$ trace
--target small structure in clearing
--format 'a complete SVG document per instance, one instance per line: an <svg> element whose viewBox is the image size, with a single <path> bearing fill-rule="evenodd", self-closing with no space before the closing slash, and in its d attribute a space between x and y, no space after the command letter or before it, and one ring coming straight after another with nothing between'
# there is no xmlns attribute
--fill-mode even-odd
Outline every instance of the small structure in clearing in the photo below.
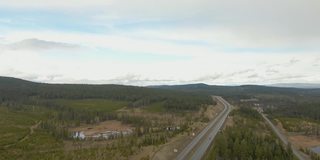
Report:
<svg viewBox="0 0 320 160"><path fill-rule="evenodd" d="M83 132L81 131L77 131L75 132L74 132L72 137L75 139L81 139L82 140L86 138Z"/></svg>
<svg viewBox="0 0 320 160"><path fill-rule="evenodd" d="M117 121L104 121L106 122L102 122L96 125L91 125L83 126L71 129L72 132L73 130L73 138L77 138L82 140L87 139L97 140L100 139L112 139L124 136L127 136L133 133L133 129L131 126L122 124L121 122Z"/></svg>

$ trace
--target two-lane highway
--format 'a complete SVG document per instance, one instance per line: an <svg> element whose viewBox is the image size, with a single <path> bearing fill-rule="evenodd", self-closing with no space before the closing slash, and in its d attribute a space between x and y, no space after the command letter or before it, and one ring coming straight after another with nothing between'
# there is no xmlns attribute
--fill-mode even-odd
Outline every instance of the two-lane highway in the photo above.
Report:
<svg viewBox="0 0 320 160"><path fill-rule="evenodd" d="M224 109L223 110L214 120L209 123L207 127L200 132L187 146L179 153L176 159L179 160L187 160L185 159L199 160L202 158L208 149L214 138L222 127L232 108L230 104L221 97L215 95L215 99L222 103L224 105Z"/></svg>

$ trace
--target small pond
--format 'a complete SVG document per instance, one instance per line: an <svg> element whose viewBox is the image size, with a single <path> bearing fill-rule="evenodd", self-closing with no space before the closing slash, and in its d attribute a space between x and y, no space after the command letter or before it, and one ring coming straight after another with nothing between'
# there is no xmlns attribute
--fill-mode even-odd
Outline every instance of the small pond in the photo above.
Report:
<svg viewBox="0 0 320 160"><path fill-rule="evenodd" d="M320 146L316 146L309 149L315 153L320 154Z"/></svg>

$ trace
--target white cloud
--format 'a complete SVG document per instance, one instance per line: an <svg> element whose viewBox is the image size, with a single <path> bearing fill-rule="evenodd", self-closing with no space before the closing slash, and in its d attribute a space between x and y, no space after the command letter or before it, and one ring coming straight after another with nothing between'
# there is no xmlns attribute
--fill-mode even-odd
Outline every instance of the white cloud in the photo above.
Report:
<svg viewBox="0 0 320 160"><path fill-rule="evenodd" d="M8 10L31 11L35 13L47 10L52 14L62 13L81 20L81 25L103 28L101 32L95 33L89 33L85 31L72 32L57 28L42 28L41 30L4 27L0 47L0 75L13 76L32 80L48 82L116 83L141 85L146 84L164 84L204 82L214 84L228 84L257 83L261 84L291 82L320 82L318 62L319 55L320 27L320 2L316 0L271 0L267 1L245 0L231 0L227 1L217 0L161 0L137 0L133 1L125 0L70 0L66 1L58 0L54 1L36 0L11 0L9 1L0 1L1 8ZM139 61L134 60L111 58L95 55L97 51L106 52L101 54L112 54L123 53L135 56L150 55L173 57L178 56L179 58L168 60ZM0 23L10 23L12 17L1 19ZM79 53L66 56L62 53ZM34 21L35 25L42 21ZM84 46L79 50L72 50Z"/></svg>
<svg viewBox="0 0 320 160"><path fill-rule="evenodd" d="M57 0L53 1L49 0L12 0L10 1L0 1L0 6L8 8L31 9L38 9L36 8L45 9L62 9L66 10L71 8L78 9L86 7L90 7L105 6L110 4L114 0L89 0L91 1L83 0Z"/></svg>
<svg viewBox="0 0 320 160"><path fill-rule="evenodd" d="M164 0L160 1L156 0L92 0L57 0L53 1L43 0L11 0L9 1L0 1L0 7L12 9L16 8L23 9L34 9L44 10L48 9L57 10L62 10L69 13L76 12L83 12L95 17L106 17L104 18L131 20L140 19L183 20L188 25L202 26L203 23L217 25L221 27L234 27L233 29L252 32L251 26L257 29L269 29L274 30L279 34L285 30L284 34L297 32L299 34L307 32L312 34L319 33L316 29L320 24L318 14L319 16L320 2L317 0L283 0L279 2L278 0L259 1L253 0L230 0L226 1L222 0Z"/></svg>
<svg viewBox="0 0 320 160"><path fill-rule="evenodd" d="M24 40L10 44L2 45L2 48L12 50L42 50L59 49L78 49L81 47L76 45L59 42L48 41L36 39L24 39Z"/></svg>
<svg viewBox="0 0 320 160"><path fill-rule="evenodd" d="M313 66L317 52L301 52L279 53L275 52L265 53L243 52L239 53L235 52L231 53L220 51L213 47L205 45L189 45L177 43L166 40L150 40L147 35L141 34L141 38L134 38L136 35L126 35L122 34L110 35L102 35L78 33L50 32L17 32L6 34L4 38L9 44L31 36L40 39L49 39L44 41L59 42L60 37L64 37L62 44L74 44L78 46L84 46L89 49L76 55L72 53L69 57L61 56L52 56L45 52L37 50L6 50L0 55L0 59L5 60L0 65L0 74L10 76L45 82L60 83L66 82L73 83L112 83L136 85L169 84L192 83L203 82L213 84L241 84L245 83L264 84L288 82L319 82L320 78L316 73L320 73L320 68ZM109 48L120 52L127 52L133 55L138 55L141 53L146 53L170 56L179 55L183 56L190 55L189 59L179 59L168 61L158 60L150 62L146 61L137 62L133 60L111 59L103 57L98 58L90 55L94 53L97 48ZM185 40L189 37L172 37L168 36L167 39ZM194 34L191 39L195 39L198 34ZM66 48L60 52L75 52L73 51L66 51Z"/></svg>
<svg viewBox="0 0 320 160"><path fill-rule="evenodd" d="M170 42L146 39L142 34L141 38L134 36L128 36L124 34L118 34L102 35L82 33L80 34L76 33L56 32L44 32L20 32L8 33L6 36L6 40L13 43L18 40L22 39L26 39L29 37L35 37L38 39L49 39L49 41L58 42L63 38L64 43L72 44L94 49L99 48L105 48L121 52L138 53L158 54L163 55L181 55L185 56L190 55L201 55L210 53L211 48L206 46L184 45L178 45Z"/></svg>
<svg viewBox="0 0 320 160"><path fill-rule="evenodd" d="M146 37L167 39L190 40L203 40L220 47L232 46L247 47L264 47L313 49L319 50L318 43L320 40L320 18L320 2L317 0L283 0L280 2L276 0L261 1L251 0L231 0L227 1L219 0L178 0L174 1L168 0L137 0L133 1L129 0L70 0L66 1L62 0L51 1L41 0L13 0L9 1L0 1L0 5L4 8L15 9L40 11L49 9L52 12L71 14L73 17L87 21L88 25L96 24L107 28L108 32L114 33L118 34L117 24L130 25L142 23L125 34L135 34L140 36L142 33ZM162 27L154 29L159 23ZM147 26L143 25L147 22ZM129 44L133 43L128 41Z"/></svg>
<svg viewBox="0 0 320 160"><path fill-rule="evenodd" d="M270 54L266 55L248 54L231 54L215 53L202 57L195 57L189 60L161 61L151 63L145 62L141 63L132 61L128 62L124 62L120 60L100 59L95 60L89 59L82 59L78 57L64 58L53 58L44 54L32 52L23 52L23 54L19 51L8 51L0 55L0 59L4 61L0 65L0 75L24 78L31 80L54 83L55 82L61 83L65 82L74 83L111 83L137 85L168 84L191 83L203 82L213 84L242 84L246 83L263 84L291 82L319 82L320 78L315 73L319 73L320 69L312 66L314 59L315 53L293 54ZM287 67L287 65L293 57L300 59L299 63ZM267 71L270 69L269 65L282 64L275 68L276 72Z"/></svg>

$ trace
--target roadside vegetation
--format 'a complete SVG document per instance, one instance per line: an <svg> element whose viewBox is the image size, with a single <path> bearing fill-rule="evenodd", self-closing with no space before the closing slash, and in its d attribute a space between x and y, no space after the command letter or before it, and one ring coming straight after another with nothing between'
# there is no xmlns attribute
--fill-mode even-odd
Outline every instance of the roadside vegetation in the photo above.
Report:
<svg viewBox="0 0 320 160"><path fill-rule="evenodd" d="M295 105L290 106L278 107L274 107L265 109L265 112L268 113L270 118L273 119L273 123L274 123L283 129L291 141L293 141L300 150L301 151L306 154L309 155L312 160L319 160L320 156L316 153L312 151L312 148L320 146L320 141L318 140L320 135L320 106L319 99L315 98L309 99L308 98L308 102L300 99Z"/></svg>
<svg viewBox="0 0 320 160"><path fill-rule="evenodd" d="M268 159L281 160L290 160L295 159L292 152L290 146L283 146L277 138L271 131L265 123L259 113L253 109L241 107L240 109L232 111L230 115L232 117L233 125L226 128L221 132L217 136L213 143L212 147L209 151L205 159L208 160L225 160L229 159L248 160Z"/></svg>
<svg viewBox="0 0 320 160"><path fill-rule="evenodd" d="M291 132L295 132L308 136L319 136L320 132L320 123L317 121L308 119L300 118L279 117L274 119L278 121L275 123L281 123L282 126L286 131Z"/></svg>

